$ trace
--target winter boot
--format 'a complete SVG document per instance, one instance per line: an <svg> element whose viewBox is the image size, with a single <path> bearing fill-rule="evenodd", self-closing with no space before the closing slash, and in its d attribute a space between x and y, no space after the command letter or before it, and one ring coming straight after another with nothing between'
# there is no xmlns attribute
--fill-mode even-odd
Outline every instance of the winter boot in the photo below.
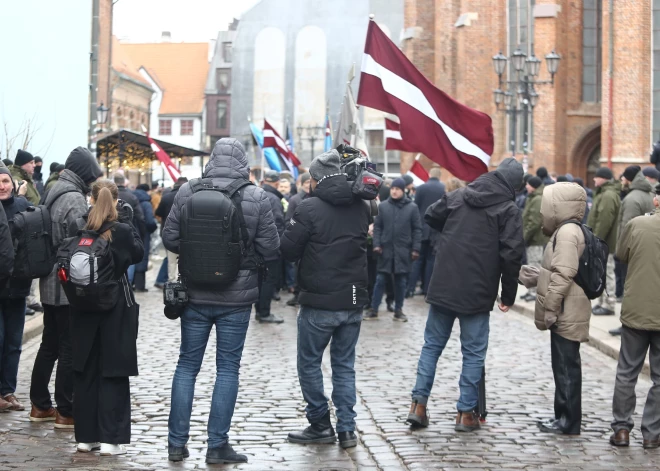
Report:
<svg viewBox="0 0 660 471"><path fill-rule="evenodd" d="M288 434L288 441L292 443L306 444L313 443L321 444L332 443L336 441L335 433L330 420L330 413L329 411L321 418L315 422L310 422L310 426L300 432L292 432Z"/></svg>
<svg viewBox="0 0 660 471"><path fill-rule="evenodd" d="M428 427L429 423L429 417L427 407L426 405L420 404L415 400L411 405L407 420L406 422L410 424L412 428L413 427L418 427L423 428Z"/></svg>

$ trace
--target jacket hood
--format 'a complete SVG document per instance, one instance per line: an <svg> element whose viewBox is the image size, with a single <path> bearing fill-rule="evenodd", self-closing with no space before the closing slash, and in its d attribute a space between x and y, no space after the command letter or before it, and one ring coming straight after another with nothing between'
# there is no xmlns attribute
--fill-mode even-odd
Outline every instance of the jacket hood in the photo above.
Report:
<svg viewBox="0 0 660 471"><path fill-rule="evenodd" d="M544 235L551 236L563 221L572 220L582 221L586 208L586 203L587 199L586 192L579 184L564 182L548 186L544 190L541 206L542 228Z"/></svg>
<svg viewBox="0 0 660 471"><path fill-rule="evenodd" d="M515 192L512 186L507 183L503 175L496 171L494 171L480 176L473 182L469 184L465 190L465 200L470 206L483 208L496 205L508 201L514 201L515 197Z"/></svg>
<svg viewBox="0 0 660 471"><path fill-rule="evenodd" d="M249 179L249 171L247 155L243 146L237 139L231 138L222 138L215 145L210 158L204 170L203 178L212 178Z"/></svg>
<svg viewBox="0 0 660 471"><path fill-rule="evenodd" d="M523 185L524 170L521 164L513 157L509 157L502 161L495 172L503 177L507 184L511 186L514 192L522 189Z"/></svg>
<svg viewBox="0 0 660 471"><path fill-rule="evenodd" d="M351 185L348 183L346 175L341 174L323 179L317 186L315 190L309 195L312 197L317 197L330 204L337 206L344 206L352 204L354 197Z"/></svg>
<svg viewBox="0 0 660 471"><path fill-rule="evenodd" d="M144 190L136 189L134 192L139 202L151 202L151 196L146 192Z"/></svg>
<svg viewBox="0 0 660 471"><path fill-rule="evenodd" d="M618 193L620 193L621 189L621 183L617 181L611 180L613 181L608 181L599 187L595 188L594 195L598 195L606 191L612 191Z"/></svg>
<svg viewBox="0 0 660 471"><path fill-rule="evenodd" d="M44 202L45 206L49 204L62 194L73 190L84 195L89 192L88 186L84 183L80 177L71 171L65 169L59 177L59 178L53 187L47 194L46 200Z"/></svg>
<svg viewBox="0 0 660 471"><path fill-rule="evenodd" d="M83 147L77 147L71 152L66 161L64 169L69 170L75 174L88 186L104 174L96 160L88 149Z"/></svg>
<svg viewBox="0 0 660 471"><path fill-rule="evenodd" d="M637 174L632 181L629 186L630 190L639 190L648 193L654 193L654 189L650 182L646 178L640 170Z"/></svg>

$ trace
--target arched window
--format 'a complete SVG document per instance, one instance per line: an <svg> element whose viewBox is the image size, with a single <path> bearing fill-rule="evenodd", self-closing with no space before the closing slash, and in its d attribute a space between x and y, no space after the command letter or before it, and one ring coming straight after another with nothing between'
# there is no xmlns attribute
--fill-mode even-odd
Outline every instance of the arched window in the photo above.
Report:
<svg viewBox="0 0 660 471"><path fill-rule="evenodd" d="M602 0L583 0L583 15L582 70L582 102L598 103L601 102L602 79Z"/></svg>
<svg viewBox="0 0 660 471"><path fill-rule="evenodd" d="M286 54L285 37L282 31L274 27L267 27L260 31L255 40L254 78L253 95L253 109L252 118L254 122L261 126L265 117L277 128L280 133L284 132L285 65Z"/></svg>

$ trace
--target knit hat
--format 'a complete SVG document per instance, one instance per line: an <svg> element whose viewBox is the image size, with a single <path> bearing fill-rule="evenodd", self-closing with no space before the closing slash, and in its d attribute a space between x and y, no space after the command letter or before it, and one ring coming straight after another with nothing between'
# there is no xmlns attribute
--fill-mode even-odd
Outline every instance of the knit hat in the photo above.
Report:
<svg viewBox="0 0 660 471"><path fill-rule="evenodd" d="M5 174L10 175L11 178L11 173L9 169L5 166L4 165L0 165L0 174Z"/></svg>
<svg viewBox="0 0 660 471"><path fill-rule="evenodd" d="M582 187L584 188L584 183L583 179L579 177L575 177L574 180L574 182L578 184Z"/></svg>
<svg viewBox="0 0 660 471"><path fill-rule="evenodd" d="M88 149L83 147L77 147L71 152L66 161L65 165L65 169L69 170L82 179L85 184L89 185L103 175L103 171L98 164L96 160Z"/></svg>
<svg viewBox="0 0 660 471"><path fill-rule="evenodd" d="M16 157L14 163L16 166L20 167L34 160L34 157L29 152L19 149L17 152Z"/></svg>
<svg viewBox="0 0 660 471"><path fill-rule="evenodd" d="M37 156L35 157L34 158L35 164L39 163L43 163L43 159L41 157Z"/></svg>
<svg viewBox="0 0 660 471"><path fill-rule="evenodd" d="M632 181L639 172L641 169L641 167L636 165L632 165L627 167L623 173L623 175L628 181Z"/></svg>
<svg viewBox="0 0 660 471"><path fill-rule="evenodd" d="M568 182L574 182L575 180L574 176L572 174L568 173L565 176Z"/></svg>
<svg viewBox="0 0 660 471"><path fill-rule="evenodd" d="M414 183L414 180L410 175L406 174L401 177L404 181L406 185L407 186Z"/></svg>
<svg viewBox="0 0 660 471"><path fill-rule="evenodd" d="M338 152L334 149L333 149L316 157L312 162L309 168L309 173L314 180L319 181L328 176L331 175L340 173L340 157Z"/></svg>
<svg viewBox="0 0 660 471"><path fill-rule="evenodd" d="M149 192L150 190L150 188L148 184L140 184L135 188L138 190L142 190L146 192Z"/></svg>
<svg viewBox="0 0 660 471"><path fill-rule="evenodd" d="M563 182L567 182L569 181L567 177L564 175L559 175L557 178L556 182L559 183Z"/></svg>
<svg viewBox="0 0 660 471"><path fill-rule="evenodd" d="M522 166L515 158L509 157L502 161L495 172L500 174L513 189L515 191L522 189L524 172Z"/></svg>
<svg viewBox="0 0 660 471"><path fill-rule="evenodd" d="M660 179L660 173L656 168L652 167L645 167L642 171L644 176L647 177L658 180Z"/></svg>
<svg viewBox="0 0 660 471"><path fill-rule="evenodd" d="M525 173L525 175L523 177L523 181L526 185L531 177L532 178L533 175L529 174L530 173Z"/></svg>
<svg viewBox="0 0 660 471"><path fill-rule="evenodd" d="M264 175L264 181L273 183L274 182L279 182L280 178L280 173L274 170L267 170Z"/></svg>
<svg viewBox="0 0 660 471"><path fill-rule="evenodd" d="M391 185L391 189L395 187L400 189L403 191L405 191L406 185L406 183L404 179L402 178L395 178Z"/></svg>
<svg viewBox="0 0 660 471"><path fill-rule="evenodd" d="M546 168L544 167L539 167L536 172L536 175L543 180L544 178L548 177L548 172Z"/></svg>
<svg viewBox="0 0 660 471"><path fill-rule="evenodd" d="M537 176L533 176L526 182L535 189L539 188L542 184L542 180Z"/></svg>
<svg viewBox="0 0 660 471"><path fill-rule="evenodd" d="M601 167L599 168L598 168L595 174L595 178L596 177L602 178L610 180L614 178L614 176L611 169L607 167Z"/></svg>
<svg viewBox="0 0 660 471"><path fill-rule="evenodd" d="M311 179L311 176L309 172L304 172L306 173L301 174L300 179L301 185L302 185Z"/></svg>
<svg viewBox="0 0 660 471"><path fill-rule="evenodd" d="M3 161L2 159L3 164L8 167L13 165L14 164L12 160L8 159L4 159Z"/></svg>
<svg viewBox="0 0 660 471"><path fill-rule="evenodd" d="M60 164L56 162L52 162L49 168L49 169L51 173L55 172L57 167L57 166L61 165Z"/></svg>

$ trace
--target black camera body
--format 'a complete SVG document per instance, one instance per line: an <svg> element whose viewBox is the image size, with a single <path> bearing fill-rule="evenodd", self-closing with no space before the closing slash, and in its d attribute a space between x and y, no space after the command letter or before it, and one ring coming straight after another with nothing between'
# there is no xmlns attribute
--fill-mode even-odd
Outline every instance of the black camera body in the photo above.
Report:
<svg viewBox="0 0 660 471"><path fill-rule="evenodd" d="M341 157L340 166L342 173L346 174L349 182L353 182L352 187L353 194L365 200L374 200L378 196L380 188L383 182L383 175L376 171L376 164L372 163L367 157L363 156L359 150L355 148L341 144L336 148Z"/></svg>
<svg viewBox="0 0 660 471"><path fill-rule="evenodd" d="M163 288L163 298L165 306L164 313L167 318L173 320L179 318L189 301L187 288L180 280L175 282L166 282Z"/></svg>

